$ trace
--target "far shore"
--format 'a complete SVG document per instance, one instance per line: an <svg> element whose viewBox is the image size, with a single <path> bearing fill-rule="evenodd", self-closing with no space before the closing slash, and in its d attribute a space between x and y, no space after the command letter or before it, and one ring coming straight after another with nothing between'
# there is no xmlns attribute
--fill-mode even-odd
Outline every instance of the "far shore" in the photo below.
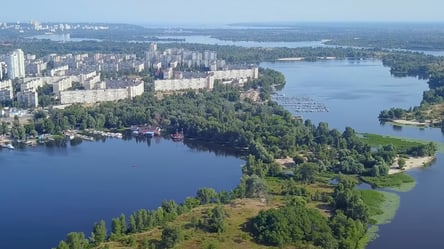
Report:
<svg viewBox="0 0 444 249"><path fill-rule="evenodd" d="M390 168L388 174L393 174L402 172L416 168L420 168L428 165L434 161L436 157L434 156L427 156L425 157L410 157L406 159L406 163L404 169L399 169L396 161Z"/></svg>
<svg viewBox="0 0 444 249"><path fill-rule="evenodd" d="M305 59L305 57L287 57L283 58L278 58L277 61L304 61ZM322 60L333 60L337 59L337 57L331 56L328 56L324 57L317 57L317 59Z"/></svg>

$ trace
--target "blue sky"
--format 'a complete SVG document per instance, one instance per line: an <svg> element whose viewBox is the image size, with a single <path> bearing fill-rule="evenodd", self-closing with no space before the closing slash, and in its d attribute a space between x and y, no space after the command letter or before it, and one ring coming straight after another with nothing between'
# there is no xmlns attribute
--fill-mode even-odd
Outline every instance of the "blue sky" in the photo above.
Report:
<svg viewBox="0 0 444 249"><path fill-rule="evenodd" d="M332 21L339 22L444 22L444 0L272 0L186 0L69 0L11 0L0 3L1 12L0 22L39 20L43 22L49 21L64 22L113 22L147 24L174 23L193 24L199 23L212 24L225 24L237 22L328 22Z"/></svg>

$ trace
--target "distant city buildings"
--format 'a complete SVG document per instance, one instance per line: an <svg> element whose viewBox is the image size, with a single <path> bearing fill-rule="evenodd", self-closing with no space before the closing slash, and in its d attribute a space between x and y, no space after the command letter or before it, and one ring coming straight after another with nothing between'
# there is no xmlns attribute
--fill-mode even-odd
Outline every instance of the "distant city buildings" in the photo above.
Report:
<svg viewBox="0 0 444 249"><path fill-rule="evenodd" d="M28 23L0 23L0 29L5 30L15 30L21 33L28 31L40 31L48 33L49 32L53 33L54 32L64 32L72 30L109 30L109 25L89 24L80 24L48 23L42 23L36 20L32 20Z"/></svg>
<svg viewBox="0 0 444 249"><path fill-rule="evenodd" d="M249 80L258 78L258 68L254 65L227 65L224 60L217 59L217 52L206 50L201 52L177 48L172 48L159 51L156 43L151 43L143 58L139 57L134 54L104 54L100 53L90 54L50 54L40 58L35 55L29 54L25 55L20 48L7 55L0 55L0 102L16 101L20 107L38 107L38 88L52 85L53 97L62 104L85 103L95 103L105 101L115 101L123 99L130 99L143 94L146 82L137 77L128 80L118 76L117 72L126 72L136 74L147 69L156 79L152 85L154 91L181 91L191 89L213 89L216 81L226 84L236 84L241 85ZM20 85L20 91L14 97L13 80L17 80ZM32 27L46 29L38 22L33 22ZM1 81L5 71L11 80ZM63 26L63 29L73 28L76 26ZM109 77L114 74L116 78ZM52 88L45 88L46 91Z"/></svg>

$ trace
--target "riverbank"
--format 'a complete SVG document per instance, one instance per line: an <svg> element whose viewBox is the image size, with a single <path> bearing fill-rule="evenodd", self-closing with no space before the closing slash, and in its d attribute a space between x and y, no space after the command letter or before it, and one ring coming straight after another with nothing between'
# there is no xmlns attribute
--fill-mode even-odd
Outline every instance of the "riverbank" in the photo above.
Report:
<svg viewBox="0 0 444 249"><path fill-rule="evenodd" d="M390 120L390 122L396 125L404 125L413 126L426 127L430 126L430 122L422 122L409 120L397 119L394 119Z"/></svg>
<svg viewBox="0 0 444 249"><path fill-rule="evenodd" d="M410 157L405 160L405 165L403 169L399 169L397 161L393 164L391 166L388 173L389 175L398 173L417 168L421 168L431 164L436 158L435 156L427 156L425 157Z"/></svg>
<svg viewBox="0 0 444 249"><path fill-rule="evenodd" d="M278 58L277 61L284 62L293 62L300 61L304 61L307 59L304 57L284 57L282 58ZM325 56L323 57L315 57L319 60L335 60L338 58L334 56Z"/></svg>

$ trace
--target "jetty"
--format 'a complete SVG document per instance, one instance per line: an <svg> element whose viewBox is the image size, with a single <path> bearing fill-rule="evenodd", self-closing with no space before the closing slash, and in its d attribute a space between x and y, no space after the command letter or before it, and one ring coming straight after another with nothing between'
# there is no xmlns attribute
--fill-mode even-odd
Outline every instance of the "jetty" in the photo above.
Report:
<svg viewBox="0 0 444 249"><path fill-rule="evenodd" d="M298 112L298 113L309 112L328 112L329 110L326 106L325 104L316 101L309 97L286 96L284 95L277 94L272 97L274 101L285 107L291 111Z"/></svg>

